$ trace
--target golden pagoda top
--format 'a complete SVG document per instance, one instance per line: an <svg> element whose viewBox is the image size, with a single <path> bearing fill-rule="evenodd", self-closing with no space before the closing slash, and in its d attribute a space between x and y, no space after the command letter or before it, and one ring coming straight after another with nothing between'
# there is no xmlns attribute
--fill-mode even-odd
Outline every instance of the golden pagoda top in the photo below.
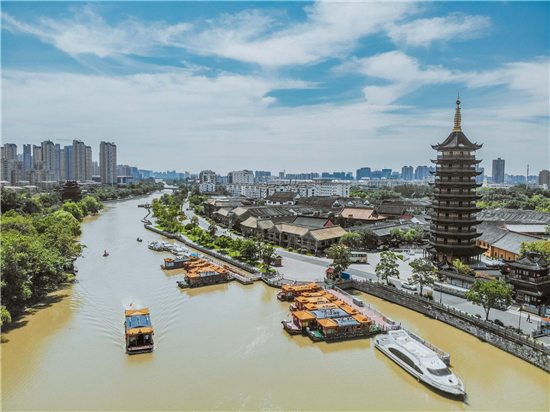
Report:
<svg viewBox="0 0 550 412"><path fill-rule="evenodd" d="M458 96L456 103L457 105L455 113L454 123L454 127L453 131L462 131L461 126L461 119L460 106L459 93Z"/></svg>

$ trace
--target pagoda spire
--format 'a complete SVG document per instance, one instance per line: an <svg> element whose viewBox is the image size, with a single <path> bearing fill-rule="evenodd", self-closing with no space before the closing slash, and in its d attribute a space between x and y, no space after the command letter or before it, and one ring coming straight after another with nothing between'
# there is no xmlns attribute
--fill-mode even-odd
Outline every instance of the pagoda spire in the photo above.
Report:
<svg viewBox="0 0 550 412"><path fill-rule="evenodd" d="M459 93L457 99L456 104L457 104L454 121L454 127L453 132L458 132L462 131L461 126L461 119L460 106Z"/></svg>

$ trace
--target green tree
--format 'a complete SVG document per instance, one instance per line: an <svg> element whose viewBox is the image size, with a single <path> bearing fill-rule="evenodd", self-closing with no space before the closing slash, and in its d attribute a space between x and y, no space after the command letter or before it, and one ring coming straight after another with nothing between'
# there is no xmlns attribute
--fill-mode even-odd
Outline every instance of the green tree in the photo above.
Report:
<svg viewBox="0 0 550 412"><path fill-rule="evenodd" d="M87 196L78 203L83 207L85 207L88 213L96 214L97 213L102 209L103 209L103 205L97 201L94 197L90 196Z"/></svg>
<svg viewBox="0 0 550 412"><path fill-rule="evenodd" d="M62 207L62 210L66 211L72 214L79 222L82 221L84 215L83 212L82 207L78 204L74 202L65 202Z"/></svg>
<svg viewBox="0 0 550 412"><path fill-rule="evenodd" d="M398 228L393 228L390 233L391 238L396 240L398 242L404 239L404 235L403 231Z"/></svg>
<svg viewBox="0 0 550 412"><path fill-rule="evenodd" d="M5 306L0 306L0 325L8 324L11 323L12 319L10 313L6 308Z"/></svg>
<svg viewBox="0 0 550 412"><path fill-rule="evenodd" d="M233 240L229 247L232 252L236 253L240 253L240 251L242 247L243 242L242 239L238 238L237 238Z"/></svg>
<svg viewBox="0 0 550 412"><path fill-rule="evenodd" d="M199 222L199 218L195 215L194 215L191 220L191 223L196 227L198 227Z"/></svg>
<svg viewBox="0 0 550 412"><path fill-rule="evenodd" d="M531 242L523 242L520 247L520 252L522 253L526 251L529 252L534 252L543 254L547 259L550 259L550 241L542 239L537 241Z"/></svg>
<svg viewBox="0 0 550 412"><path fill-rule="evenodd" d="M389 277L399 278L399 275L397 257L393 252L385 251L380 254L380 260L375 269L376 276L380 279L385 280L387 285L389 282Z"/></svg>
<svg viewBox="0 0 550 412"><path fill-rule="evenodd" d="M361 245L361 235L358 233L346 233L341 237L340 242L342 244L352 249L357 248Z"/></svg>
<svg viewBox="0 0 550 412"><path fill-rule="evenodd" d="M216 224L212 223L212 225L211 223L208 229L208 232L211 236L215 236L217 232L218 228L217 228Z"/></svg>
<svg viewBox="0 0 550 412"><path fill-rule="evenodd" d="M351 263L351 255L349 250L344 245L340 244L335 244L326 250L327 256L333 261L329 266L333 268L336 276L341 276L341 273L349 267Z"/></svg>
<svg viewBox="0 0 550 412"><path fill-rule="evenodd" d="M413 274L410 279L412 283L417 283L420 287L420 293L422 296L423 288L426 286L430 286L435 283L434 270L435 269L432 263L427 259L422 258L418 258L409 264L411 265Z"/></svg>
<svg viewBox="0 0 550 412"><path fill-rule="evenodd" d="M361 243L364 249L373 249L377 247L378 243L378 235L374 232L372 228L366 228L356 232L360 234L361 238Z"/></svg>
<svg viewBox="0 0 550 412"><path fill-rule="evenodd" d="M459 273L466 275L470 274L471 270L471 268L467 265L462 262L458 259L455 259L453 262L453 266L455 270Z"/></svg>
<svg viewBox="0 0 550 412"><path fill-rule="evenodd" d="M251 260L251 261L255 260L259 250L258 248L258 244L253 239L250 239L243 241L240 250L240 255L246 259Z"/></svg>
<svg viewBox="0 0 550 412"><path fill-rule="evenodd" d="M486 314L486 320L488 320L490 310L501 305L509 306L512 301L512 286L508 285L501 281L494 279L496 280L488 281L476 280L468 292L466 292L466 299L476 305L482 306Z"/></svg>
<svg viewBox="0 0 550 412"><path fill-rule="evenodd" d="M259 255L262 262L267 273L268 272L269 272L270 267L276 257L274 255L275 249L272 245L268 244L264 244L260 246L259 251Z"/></svg>
<svg viewBox="0 0 550 412"><path fill-rule="evenodd" d="M230 247L232 242L232 239L228 236L219 236L217 239L216 237L215 244L218 246L223 249L226 249Z"/></svg>

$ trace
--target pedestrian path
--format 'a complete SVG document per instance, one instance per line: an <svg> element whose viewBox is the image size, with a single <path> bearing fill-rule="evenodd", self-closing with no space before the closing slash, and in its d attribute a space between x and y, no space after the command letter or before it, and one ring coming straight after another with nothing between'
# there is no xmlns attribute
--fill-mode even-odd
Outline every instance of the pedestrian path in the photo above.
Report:
<svg viewBox="0 0 550 412"><path fill-rule="evenodd" d="M338 288L330 289L330 293L357 311L364 316L368 317L376 326L385 331L400 329L400 325L396 322L364 302L354 298L350 295ZM357 305L357 302L362 302L364 306Z"/></svg>

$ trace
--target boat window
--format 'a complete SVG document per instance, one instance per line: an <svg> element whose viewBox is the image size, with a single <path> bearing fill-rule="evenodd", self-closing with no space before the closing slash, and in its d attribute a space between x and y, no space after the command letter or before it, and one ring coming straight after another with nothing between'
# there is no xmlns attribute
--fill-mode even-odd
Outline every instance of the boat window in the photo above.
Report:
<svg viewBox="0 0 550 412"><path fill-rule="evenodd" d="M389 348L389 351L412 368L415 368L415 365L413 361L407 356L400 351L394 348Z"/></svg>
<svg viewBox="0 0 550 412"><path fill-rule="evenodd" d="M436 376L445 376L450 375L453 373L447 368L437 369L433 369L427 368L430 373Z"/></svg>

